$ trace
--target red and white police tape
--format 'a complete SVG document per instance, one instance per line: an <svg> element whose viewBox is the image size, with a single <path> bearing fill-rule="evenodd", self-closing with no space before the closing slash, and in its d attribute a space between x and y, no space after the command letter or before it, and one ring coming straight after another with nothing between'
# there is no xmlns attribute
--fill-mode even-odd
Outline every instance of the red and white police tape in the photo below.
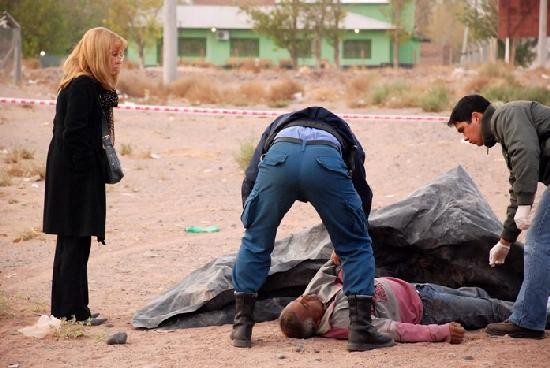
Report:
<svg viewBox="0 0 550 368"><path fill-rule="evenodd" d="M117 108L118 110L135 111L168 112L201 115L228 116L265 117L276 117L288 111L266 110L249 110L216 108L196 107L174 106L142 105L134 104L120 104ZM402 115L380 114L337 113L337 115L344 119L351 119L375 121L406 121L429 122L444 122L448 121L448 117L435 115ZM47 106L56 106L56 100L26 99L22 98L0 97L0 104L28 105Z"/></svg>

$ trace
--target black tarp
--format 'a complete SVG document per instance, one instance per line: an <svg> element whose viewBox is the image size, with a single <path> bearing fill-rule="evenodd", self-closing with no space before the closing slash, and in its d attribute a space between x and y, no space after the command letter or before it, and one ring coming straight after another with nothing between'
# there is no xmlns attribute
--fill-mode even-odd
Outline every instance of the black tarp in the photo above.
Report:
<svg viewBox="0 0 550 368"><path fill-rule="evenodd" d="M498 240L502 226L472 180L462 167L457 167L412 194L404 200L378 210L373 211L369 219L369 231L373 239L377 276L394 276L413 282L432 282L452 287L467 286L479 286L487 290L492 296L507 300L514 300L521 284L523 272L523 248L519 244L512 247L505 264L500 267L491 268L488 264L488 252ZM231 269L236 255L221 256L192 272L178 284L137 312L132 320L135 328L184 328L231 323L234 312L233 291L231 281ZM276 319L285 304L300 294L316 271L329 258L332 248L328 234L321 224L276 242L268 279L260 291L255 316L257 322Z"/></svg>

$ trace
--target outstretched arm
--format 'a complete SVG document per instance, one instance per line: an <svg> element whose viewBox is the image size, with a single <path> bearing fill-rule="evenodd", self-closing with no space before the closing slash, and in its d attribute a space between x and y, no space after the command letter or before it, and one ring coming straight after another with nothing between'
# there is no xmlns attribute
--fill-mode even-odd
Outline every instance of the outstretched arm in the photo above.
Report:
<svg viewBox="0 0 550 368"><path fill-rule="evenodd" d="M395 341L402 342L438 342L447 341L452 344L460 344L464 338L464 328L458 323L453 322L442 325L431 324L429 325L423 325L397 322L389 319L374 318L372 322L375 327L381 332L388 334L393 337Z"/></svg>

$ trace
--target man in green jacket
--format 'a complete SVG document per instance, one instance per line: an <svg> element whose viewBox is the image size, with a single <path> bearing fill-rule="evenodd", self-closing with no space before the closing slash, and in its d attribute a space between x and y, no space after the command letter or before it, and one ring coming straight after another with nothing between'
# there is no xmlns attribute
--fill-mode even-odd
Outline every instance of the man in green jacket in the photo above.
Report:
<svg viewBox="0 0 550 368"><path fill-rule="evenodd" d="M500 239L491 249L489 255L489 263L492 267L504 263L511 244L515 242L521 231L529 229L526 239L524 257L524 279L509 319L502 323L495 323L487 325L487 332L492 335L507 335L518 338L543 338L546 321L547 303L550 292L550 190L548 186L550 182L550 107L531 101L514 101L496 108L480 95L468 95L459 100L451 114L448 125L457 129L458 133L463 134L465 141L478 146L493 147L497 142L501 144L502 152L509 170L510 202ZM532 219L531 211L539 181L547 186Z"/></svg>

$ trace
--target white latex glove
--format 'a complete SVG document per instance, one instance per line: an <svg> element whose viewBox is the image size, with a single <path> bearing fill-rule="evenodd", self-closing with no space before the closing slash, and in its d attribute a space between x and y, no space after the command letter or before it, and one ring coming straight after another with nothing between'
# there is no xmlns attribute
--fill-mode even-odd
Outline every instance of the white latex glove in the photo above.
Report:
<svg viewBox="0 0 550 368"><path fill-rule="evenodd" d="M490 251L489 256L489 263L491 267L493 267L498 264L503 264L508 254L510 247L509 245L505 245L503 244L499 241L496 245L494 245Z"/></svg>
<svg viewBox="0 0 550 368"><path fill-rule="evenodd" d="M523 230L527 230L529 227L531 222L530 218L531 206L529 205L521 205L517 207L516 213L514 217L514 220L518 229Z"/></svg>

